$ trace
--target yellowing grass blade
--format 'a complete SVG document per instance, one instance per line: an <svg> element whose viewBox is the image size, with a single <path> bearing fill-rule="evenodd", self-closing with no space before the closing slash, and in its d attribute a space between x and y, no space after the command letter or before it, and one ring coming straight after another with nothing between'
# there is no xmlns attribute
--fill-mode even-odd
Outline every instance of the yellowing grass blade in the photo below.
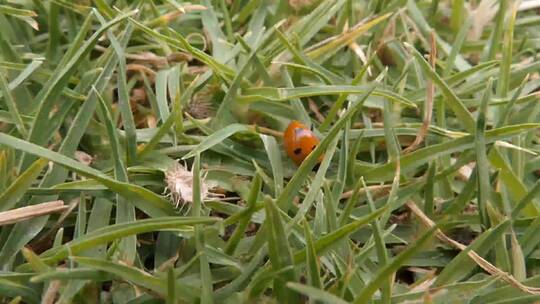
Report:
<svg viewBox="0 0 540 304"><path fill-rule="evenodd" d="M324 55L325 58L332 55L337 51L351 43L355 40L361 35L388 18L392 13L388 13L371 20L363 25L360 25L347 32L341 34L328 39L322 42L322 44L317 45L311 50L307 51L307 56L313 59L319 58Z"/></svg>

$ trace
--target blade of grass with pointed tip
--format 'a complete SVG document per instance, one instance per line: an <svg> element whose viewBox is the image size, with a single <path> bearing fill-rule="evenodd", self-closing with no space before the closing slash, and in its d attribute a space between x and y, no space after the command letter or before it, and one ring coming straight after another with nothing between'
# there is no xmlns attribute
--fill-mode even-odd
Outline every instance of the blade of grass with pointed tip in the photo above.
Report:
<svg viewBox="0 0 540 304"><path fill-rule="evenodd" d="M28 189L32 185L43 169L48 162L45 158L40 158L33 163L30 167L17 177L17 179L11 183L11 184L0 196L0 211L5 211L10 209L14 207L19 200L23 197Z"/></svg>
<svg viewBox="0 0 540 304"><path fill-rule="evenodd" d="M210 270L207 253L205 251L205 246L204 231L202 225L195 225L195 243L197 252L201 253L199 260L199 265L201 280L201 288L200 301L204 304L209 304L213 303L212 290L212 274ZM193 201L192 214L195 216L200 216L202 207L201 192L200 160L200 155L198 152L195 156L193 167L193 195L192 199Z"/></svg>
<svg viewBox="0 0 540 304"><path fill-rule="evenodd" d="M502 222L498 225L490 228L477 237L466 249L462 251L455 257L446 266L437 277L433 285L434 287L438 287L461 280L469 274L474 269L475 263L468 255L468 252L474 251L481 256L486 255L510 226L510 221L507 220Z"/></svg>
<svg viewBox="0 0 540 304"><path fill-rule="evenodd" d="M247 208L242 211L243 215L234 231L229 239L225 248L225 253L232 255L237 247L240 240L244 235L250 221L252 215L255 211L257 201L261 188L262 182L262 178L257 174L253 179L247 202Z"/></svg>
<svg viewBox="0 0 540 304"><path fill-rule="evenodd" d="M443 79L450 88L460 89L459 85L460 85L462 81L467 80L477 82L476 76L488 75L494 71L495 71L495 66L499 65L499 61L490 61L481 63L462 72L456 73L449 77ZM414 90L414 91L406 94L409 99L414 100L418 100L422 99L425 94L425 88ZM436 91L434 97L436 98L444 94L440 93L442 92Z"/></svg>
<svg viewBox="0 0 540 304"><path fill-rule="evenodd" d="M492 147L487 157L491 166L498 169L499 173L498 177L506 187L507 191L514 202L518 202L522 200L525 196L527 189L522 180L517 177L511 166L501 153L497 147ZM538 215L539 211L534 197L531 204L527 206L522 210L523 214L529 217L534 217Z"/></svg>
<svg viewBox="0 0 540 304"><path fill-rule="evenodd" d="M52 161L67 168L87 177L92 178L103 184L113 191L119 193L128 199L133 205L152 216L156 217L174 214L174 210L169 202L164 198L145 188L131 184L117 181L99 171L58 153L49 150L31 143L27 142L5 134L0 134L0 143Z"/></svg>
<svg viewBox="0 0 540 304"><path fill-rule="evenodd" d="M127 171L122 158L122 154L120 148L120 143L114 123L109 105L96 90L95 93L97 95L101 111L104 116L105 120L104 122L106 126L112 153L112 157L114 164L114 175L116 180L125 183L129 183ZM125 198L117 194L116 197L116 212L115 223L131 222L135 221L135 208L125 200ZM135 236L132 236L121 240L119 247L122 259L128 262L132 263L136 256L136 245L137 241Z"/></svg>
<svg viewBox="0 0 540 304"><path fill-rule="evenodd" d="M497 120L496 127L501 127L507 124L510 117L510 114L513 109L514 106L529 79L528 75L523 80L520 85L515 91L508 103L502 109L499 114L499 119Z"/></svg>
<svg viewBox="0 0 540 304"><path fill-rule="evenodd" d="M0 69L0 91L3 93L2 96L5 102L17 129L23 138L28 136L28 132L21 117L17 104L13 95L10 89L5 75L7 75L3 69Z"/></svg>
<svg viewBox="0 0 540 304"><path fill-rule="evenodd" d="M233 114L236 107L238 91L244 78L247 77L252 65L251 62L257 55L266 41L275 33L272 31L267 31L264 35L258 45L254 46L243 65L236 74L226 94L221 102L213 120L214 125L218 126L234 122L236 121Z"/></svg>
<svg viewBox="0 0 540 304"><path fill-rule="evenodd" d="M159 111L157 114L159 114L159 118L164 122L169 118L170 113L168 100L167 96L167 80L170 70L162 70L157 73L155 80L155 89L156 93L155 95L157 104Z"/></svg>
<svg viewBox="0 0 540 304"><path fill-rule="evenodd" d="M132 111L130 104L130 98L127 83L126 58L125 57L124 51L118 40L116 39L112 30L108 28L107 32L107 36L116 55L118 63L117 84L118 103L120 111L126 139L126 161L129 166L135 161L136 157L137 141L135 129L136 129ZM96 14L103 26L106 22L98 11Z"/></svg>
<svg viewBox="0 0 540 304"><path fill-rule="evenodd" d="M342 239L348 236L362 227L368 224L375 219L381 216L388 208L385 206L361 218L357 219L350 223L317 239L314 244L317 254L320 255L330 248L334 245L338 244ZM306 254L305 250L295 252L293 256L295 264L303 263L306 259Z"/></svg>
<svg viewBox="0 0 540 304"><path fill-rule="evenodd" d="M350 303L340 298L335 295L321 289L306 285L293 282L289 282L286 287L292 289L301 294L308 297L312 300L319 301L323 303L345 304Z"/></svg>
<svg viewBox="0 0 540 304"><path fill-rule="evenodd" d="M7 297L14 297L21 296L24 301L32 304L36 304L40 303L40 294L30 287L17 283L11 281L6 279L0 278L0 295Z"/></svg>
<svg viewBox="0 0 540 304"><path fill-rule="evenodd" d="M107 18L112 19L116 14L115 12L109 5L105 0L96 0L95 3L96 6L99 12L107 17Z"/></svg>
<svg viewBox="0 0 540 304"><path fill-rule="evenodd" d="M540 218L536 217L529 225L525 230L519 240L523 250L523 254L527 257L535 250L540 242L540 236L537 232L540 225Z"/></svg>
<svg viewBox="0 0 540 304"><path fill-rule="evenodd" d="M375 219L371 226L373 230L373 234L377 256L378 267L380 268L385 267L388 263L388 254L386 249L386 245L384 241L383 233L381 227L381 223L379 220ZM392 281L390 276L387 280L383 280L380 285L381 297L381 303L390 303L391 299ZM363 178L361 178L362 184L365 191L370 212L376 212L375 206L370 191L368 190ZM391 195L389 195L389 202L391 199Z"/></svg>
<svg viewBox="0 0 540 304"><path fill-rule="evenodd" d="M98 245L109 243L113 241L127 236L157 231L193 230L193 226L198 224L207 225L218 222L219 218L205 217L163 217L156 219L149 219L139 220L135 222L123 223L106 226L90 232L79 238L66 243L59 247L53 248L48 250L41 255L42 261L47 264L51 264L62 260L66 258L71 254L77 254ZM21 267L25 268L23 264Z"/></svg>
<svg viewBox="0 0 540 304"><path fill-rule="evenodd" d="M328 128L336 116L338 112L342 107L344 103L348 98L349 94L340 94L338 98L331 107L326 116L324 120L321 124L319 128L320 131L323 132ZM358 85L372 64L376 57L373 54L363 66L351 82L350 85L354 86Z"/></svg>
<svg viewBox="0 0 540 304"><path fill-rule="evenodd" d="M423 234L414 243L410 244L407 249L406 249L390 261L391 262L379 269L372 279L355 299L353 303L357 304L366 303L371 299L378 287L403 265L403 263L409 259L417 253L427 241L431 239L438 226L434 226Z"/></svg>
<svg viewBox="0 0 540 304"><path fill-rule="evenodd" d="M304 106L299 98L291 98L290 101L295 113L295 117L300 121L309 126L311 125L311 120L309 115ZM290 76L288 71L286 67L281 67L280 72L281 70L281 76L284 81L286 86L292 88L294 87L294 83ZM281 33L278 30L277 33Z"/></svg>
<svg viewBox="0 0 540 304"><path fill-rule="evenodd" d="M316 200L325 180L325 177L330 166L333 157L336 150L339 138L336 137L329 145L321 163L314 178L309 187L308 193L305 196L294 217L292 221L287 224L286 230L289 231L291 230L293 226L299 224L301 220L305 217L309 210L312 206L314 201Z"/></svg>
<svg viewBox="0 0 540 304"><path fill-rule="evenodd" d="M176 120L179 109L175 107L173 111L172 115L166 114L167 118L161 125L156 133L152 137L137 154L138 159L142 159L155 149L160 142L160 141L171 129ZM181 102L185 102L191 99L193 93L197 83L198 78L195 78L186 89L181 98ZM163 118L164 113L161 113L161 114ZM162 102L158 102L159 105Z"/></svg>
<svg viewBox="0 0 540 304"><path fill-rule="evenodd" d="M453 43L452 42L452 47L450 53L446 59L446 64L445 69L443 73L443 77L447 78L446 77L450 75L454 66L456 57L461 49L463 45L466 40L470 28L474 20L470 17L467 17L464 23L460 25L459 30Z"/></svg>
<svg viewBox="0 0 540 304"><path fill-rule="evenodd" d="M189 44L189 43L184 37L177 33L174 36L174 38L161 34L154 30L137 21L132 18L128 19L138 28L142 31L150 36L165 42L169 45L175 48L188 51L192 55L199 60L211 67L214 72L222 77L227 80L236 73L229 67L219 62L209 55L198 49ZM169 28L169 32L173 30Z"/></svg>
<svg viewBox="0 0 540 304"><path fill-rule="evenodd" d="M292 41L287 40L286 36L280 30L276 29L277 36L282 43L292 55L293 59L304 66L308 69L316 74L324 80L327 84L338 83L343 83L343 77L329 70L308 57L302 51L292 44ZM283 66L281 70L282 74L287 69ZM287 82L287 87L292 87L294 86Z"/></svg>
<svg viewBox="0 0 540 304"><path fill-rule="evenodd" d="M309 223L304 219L303 223L304 229L304 235L306 242L306 249L307 281L310 286L317 288L322 288L323 286L320 275L320 268L319 263L314 244L313 236L309 227Z"/></svg>
<svg viewBox="0 0 540 304"><path fill-rule="evenodd" d="M432 218L434 212L434 208L435 182L435 175L437 167L435 162L431 162L428 169L427 178L424 194L424 213L430 218Z"/></svg>
<svg viewBox="0 0 540 304"><path fill-rule="evenodd" d="M308 15L304 16L292 25L287 31L288 37L286 38L290 40L294 39L298 40L299 46L302 47L306 45L323 27L327 25L329 21L341 8L345 2L344 0L338 0L336 1L323 1L314 9ZM279 41L275 41L265 48L265 52L272 54L272 56L277 56L285 47Z"/></svg>
<svg viewBox="0 0 540 304"><path fill-rule="evenodd" d="M340 197L347 183L348 172L349 158L349 148L351 123L350 121L345 124L345 127L341 137L341 144L339 153L338 170L336 177L336 181L333 185L331 194L332 198L335 202L339 202Z"/></svg>
<svg viewBox="0 0 540 304"><path fill-rule="evenodd" d="M473 133L475 129L474 125L475 126L473 118L471 114L464 105L463 103L455 93L448 85L433 69L430 65L419 52L415 49L409 46L408 48L412 53L416 60L420 65L425 74L441 89L442 93L446 98L444 100L446 103L455 114L458 119L460 120L464 127L464 129L471 133Z"/></svg>
<svg viewBox="0 0 540 304"><path fill-rule="evenodd" d="M275 191L274 195L277 197L281 192L283 188L283 167L281 157L281 152L278 146L277 142L275 138L271 136L260 134L262 140L269 159L272 171L272 175L274 183L274 187Z"/></svg>
<svg viewBox="0 0 540 304"><path fill-rule="evenodd" d="M215 11L211 1L209 0L202 0L201 4L207 8L201 12L201 20L204 27L209 37L212 44L212 56L217 62L225 63L225 57L227 59L230 48L227 42L227 38L221 29L220 23L218 19Z"/></svg>
<svg viewBox="0 0 540 304"><path fill-rule="evenodd" d="M438 48L446 55L450 54L451 50L451 46L438 35L436 30L431 27L425 19L422 13L414 0L407 0L407 14L414 22L418 27L421 33L425 37L429 37L432 32L436 33L435 34L435 38ZM464 71L472 67L460 54L456 56L455 64L456 68L460 71Z"/></svg>
<svg viewBox="0 0 540 304"><path fill-rule="evenodd" d="M522 209L527 207L528 204L532 202L534 198L540 195L540 180L536 182L536 183L518 203L517 203L512 211L511 216L514 219L516 219Z"/></svg>
<svg viewBox="0 0 540 304"><path fill-rule="evenodd" d="M89 233L94 231L102 227L107 227L110 223L110 218L113 204L109 199L99 197L95 198L93 206L89 216L88 222L85 233ZM101 245L84 252L83 256L95 257L97 258L105 256L106 249L106 245Z"/></svg>
<svg viewBox="0 0 540 304"><path fill-rule="evenodd" d="M341 213L339 218L338 223L340 227L346 225L353 210L354 209L359 197L360 191L363 187L363 177L361 177L356 183L353 189L352 195L348 199L345 204L345 207Z"/></svg>
<svg viewBox="0 0 540 304"><path fill-rule="evenodd" d="M220 129L204 139L203 141L187 154L181 158L183 159L187 159L192 157L207 150L220 143L225 139L238 132L245 131L252 131L246 125L240 124L232 124Z"/></svg>
<svg viewBox="0 0 540 304"><path fill-rule="evenodd" d="M331 85L333 83L332 82L327 76L320 72L316 69L303 65L294 63L284 62L274 62L274 64L279 64L287 68L288 67L299 72L300 73L304 72L307 74L312 74L317 77L323 82L327 85Z"/></svg>
<svg viewBox="0 0 540 304"><path fill-rule="evenodd" d="M265 232L267 236L269 252L269 256L273 269L282 269L293 265L293 261L291 249L287 236L285 232L285 228L278 210L279 210L273 200L267 198L265 199L266 221L267 223ZM297 303L298 299L297 295L287 290L286 285L289 282L295 282L297 279L297 275L294 268L289 269L274 278L274 284L273 291L277 299L281 303Z"/></svg>
<svg viewBox="0 0 540 304"><path fill-rule="evenodd" d="M25 248L23 248L22 253L24 257L29 264L30 266L35 272L40 273L48 272L51 268L43 262L34 252L29 249Z"/></svg>
<svg viewBox="0 0 540 304"><path fill-rule="evenodd" d="M116 275L116 276L140 286L156 292L163 295L166 294L166 285L159 279L139 269L105 260L83 257L73 256L71 259L84 266ZM197 295L196 290L192 287L188 287L184 285L177 284L176 286L179 292L178 295L185 300L189 301L193 301Z"/></svg>
<svg viewBox="0 0 540 304"><path fill-rule="evenodd" d="M64 140L59 148L58 153L65 155L73 155L78 146L81 139L94 113L97 103L97 96L92 89L89 95L83 104L80 108L71 125L71 128L68 130ZM110 50L104 57L105 68L103 70L96 81L94 87L96 87L98 91L103 90L107 84L116 64L115 58ZM40 184L41 187L49 187L64 181L68 174L67 169L59 166L53 166L52 170L48 171L45 175ZM127 43L131 35L132 29L129 24L121 40L123 46L127 45ZM40 202L45 199L52 200L57 198L53 196L40 198L43 200L36 200L36 202Z"/></svg>
<svg viewBox="0 0 540 304"><path fill-rule="evenodd" d="M110 280L114 278L114 275L101 271L85 267L81 267L77 268L65 269L61 271L52 271L36 275L31 278L30 282L35 283L39 283L47 281L56 280L67 280L71 279L82 280L86 279L91 280L98 282Z"/></svg>
<svg viewBox="0 0 540 304"><path fill-rule="evenodd" d="M476 192L478 182L477 179L477 171L473 166L472 170L473 170L468 180L464 186L461 191L447 208L442 211L442 214L449 215L456 215L460 212L469 204Z"/></svg>
<svg viewBox="0 0 540 304"><path fill-rule="evenodd" d="M368 31L383 21L390 17L391 13L389 13L384 15L376 17L362 25L356 27L351 30L340 35L320 46L307 52L307 56L313 59L317 59L321 61L321 62L326 60L332 56L338 51L342 48L348 45L352 42L356 40L359 36Z"/></svg>
<svg viewBox="0 0 540 304"><path fill-rule="evenodd" d="M475 147L475 139L473 135L469 135L460 138L451 140L440 144L435 144L402 156L400 160L401 170L402 173L410 172L412 169L436 159L443 155L448 155L457 151L464 151ZM540 128L540 124L521 124L489 130L485 132L485 143L489 144L501 139L510 137L520 133L534 129ZM374 180L383 180L393 178L396 162L390 162L376 167L364 173L364 176L367 181Z"/></svg>
<svg viewBox="0 0 540 304"><path fill-rule="evenodd" d="M71 45L71 48L76 50L73 56L64 58L69 58L65 64L58 67L57 73L47 82L34 101L39 107L31 128L28 138L30 142L40 145L45 144L42 139L47 138L46 134L42 134L45 125L49 123L48 117L51 110L62 90L66 85L70 76L74 73L76 68L82 61L81 59L91 51L98 40L109 28L126 19L137 12L130 12L121 15L102 26L83 44L79 46L75 44ZM33 160L34 156L30 156L26 155L21 161L21 168L27 167ZM64 56L70 56L69 52Z"/></svg>
<svg viewBox="0 0 540 304"><path fill-rule="evenodd" d="M267 246L262 246L246 265L243 272L231 282L225 286L219 289L215 293L215 298L219 298L226 297L230 295L235 292L241 291L241 289L247 289L248 283L252 282L252 280L260 266L266 258L268 250L267 251Z"/></svg>
<svg viewBox="0 0 540 304"><path fill-rule="evenodd" d="M487 211L487 206L491 191L491 186L489 176L489 164L487 156L486 139L485 132L487 121L487 104L489 99L490 99L492 87L492 80L490 79L486 87L480 108L478 108L478 113L475 136L476 166L478 181L477 201L479 212L480 222L484 225L484 229L490 227Z"/></svg>
<svg viewBox="0 0 540 304"><path fill-rule="evenodd" d="M527 278L527 273L526 260L522 250L521 246L518 241L516 235L514 231L512 231L511 236L511 252L512 262L513 274L515 278L521 282Z"/></svg>
<svg viewBox="0 0 540 304"><path fill-rule="evenodd" d="M283 101L295 98L300 98L327 95L354 94L364 94L370 90L370 86L334 85L320 85L318 86L286 88L258 87L243 89L244 95L238 97L238 99L244 102L251 102L263 99L275 101ZM373 95L387 98L395 102L398 102L406 106L416 108L416 105L411 101L402 96L392 92L384 90L377 89L372 92Z"/></svg>

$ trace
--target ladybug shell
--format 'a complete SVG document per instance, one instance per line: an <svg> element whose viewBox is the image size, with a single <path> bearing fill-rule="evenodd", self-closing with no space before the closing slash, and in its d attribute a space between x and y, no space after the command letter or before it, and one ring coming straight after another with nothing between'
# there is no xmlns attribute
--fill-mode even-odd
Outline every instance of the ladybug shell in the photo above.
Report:
<svg viewBox="0 0 540 304"><path fill-rule="evenodd" d="M284 133L284 147L286 152L291 159L299 166L305 158L313 151L320 141L311 130L304 125L298 121L291 121Z"/></svg>

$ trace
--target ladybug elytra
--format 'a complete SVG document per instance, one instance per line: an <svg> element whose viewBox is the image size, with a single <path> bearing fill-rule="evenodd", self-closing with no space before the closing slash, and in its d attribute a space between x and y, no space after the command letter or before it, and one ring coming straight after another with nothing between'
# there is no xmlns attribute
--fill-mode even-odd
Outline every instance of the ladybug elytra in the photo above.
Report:
<svg viewBox="0 0 540 304"><path fill-rule="evenodd" d="M294 120L290 122L290 123L284 133L284 146L285 150L288 155L295 163L295 164L300 165L305 158L313 151L320 142L316 135L308 128L304 125L298 121ZM321 157L319 161L323 158Z"/></svg>

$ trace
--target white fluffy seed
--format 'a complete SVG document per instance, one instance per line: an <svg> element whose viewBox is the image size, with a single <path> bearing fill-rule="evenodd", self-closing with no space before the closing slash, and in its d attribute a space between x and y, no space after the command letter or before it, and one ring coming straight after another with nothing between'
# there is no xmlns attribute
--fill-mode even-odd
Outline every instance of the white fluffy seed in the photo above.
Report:
<svg viewBox="0 0 540 304"><path fill-rule="evenodd" d="M193 172L188 169L180 163L176 163L165 172L166 190L175 206L175 207L193 202ZM208 187L203 177L201 179L201 200L207 199L208 194Z"/></svg>

